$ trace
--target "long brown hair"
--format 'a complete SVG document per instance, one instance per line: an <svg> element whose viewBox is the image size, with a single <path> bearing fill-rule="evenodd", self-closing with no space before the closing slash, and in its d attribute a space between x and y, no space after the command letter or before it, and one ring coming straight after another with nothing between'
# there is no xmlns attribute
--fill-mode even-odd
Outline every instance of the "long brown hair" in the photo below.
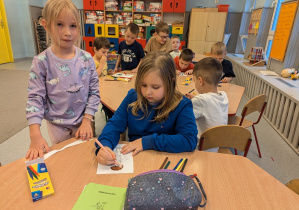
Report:
<svg viewBox="0 0 299 210"><path fill-rule="evenodd" d="M147 99L142 95L141 91L141 87L144 77L150 72L154 71L158 71L163 83L165 92L165 96L162 102L159 106L155 108L156 112L156 117L155 115L154 121L158 123L165 121L168 117L169 113L175 109L183 98L182 94L176 89L177 85L176 80L176 70L174 62L172 58L168 53L164 52L151 52L146 55L142 61L138 70L136 79L135 84L135 89L137 93L137 100L129 105L129 107L132 107L132 114L136 116L139 109L143 111L144 115L140 119L146 118L149 114L147 107L148 103Z"/></svg>

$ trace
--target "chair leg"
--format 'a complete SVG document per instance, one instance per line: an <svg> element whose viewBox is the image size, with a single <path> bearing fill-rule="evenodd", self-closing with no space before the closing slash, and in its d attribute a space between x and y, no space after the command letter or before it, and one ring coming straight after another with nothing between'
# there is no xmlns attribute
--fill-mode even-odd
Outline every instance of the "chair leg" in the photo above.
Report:
<svg viewBox="0 0 299 210"><path fill-rule="evenodd" d="M259 146L257 137L254 125L252 125L253 130L254 134L257 147L259 155L260 159L261 158L261 154Z"/></svg>

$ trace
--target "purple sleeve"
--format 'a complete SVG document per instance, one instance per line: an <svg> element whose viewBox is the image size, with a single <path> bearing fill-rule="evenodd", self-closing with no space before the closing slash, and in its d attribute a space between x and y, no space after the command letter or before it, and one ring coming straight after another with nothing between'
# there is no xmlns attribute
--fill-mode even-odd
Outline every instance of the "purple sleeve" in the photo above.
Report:
<svg viewBox="0 0 299 210"><path fill-rule="evenodd" d="M86 109L85 110L85 114L88 114L93 116L96 114L94 113L98 111L98 106L100 102L99 89L99 82L98 75L96 71L95 64L93 59L90 59L91 63L90 61L91 76L89 86L89 95L87 101Z"/></svg>
<svg viewBox="0 0 299 210"><path fill-rule="evenodd" d="M26 116L29 125L34 124L41 124L41 122L44 117L44 106L46 99L46 68L43 63L39 60L37 56L33 58L33 60L31 68L29 75L28 90L28 99L26 107Z"/></svg>

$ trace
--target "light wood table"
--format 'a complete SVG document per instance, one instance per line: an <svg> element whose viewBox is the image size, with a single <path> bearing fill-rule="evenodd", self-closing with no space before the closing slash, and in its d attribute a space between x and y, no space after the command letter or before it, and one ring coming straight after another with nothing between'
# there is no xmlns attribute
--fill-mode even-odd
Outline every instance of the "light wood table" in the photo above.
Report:
<svg viewBox="0 0 299 210"><path fill-rule="evenodd" d="M134 74L134 76L130 82L120 81L105 81L105 77L99 77L101 102L106 106L112 111L116 111L127 94L128 91L132 88L134 88L136 76L136 72L135 74L128 71L127 74ZM236 85L229 83L220 83L220 87L218 87L218 91L222 91L226 92L229 100L228 115L233 117L236 113L238 108L245 89L244 87ZM182 85L186 78L192 78L192 74L188 76L177 76L177 86L179 90L182 94L185 94L195 88L195 84L193 80L189 85ZM198 94L196 90L195 93Z"/></svg>
<svg viewBox="0 0 299 210"><path fill-rule="evenodd" d="M81 193L85 185L89 183L95 183L126 188L128 183L128 179L146 171L155 170L159 168L167 155L171 163L168 169L172 169L181 158L188 158L188 162L185 168L184 173L188 175L196 174L201 181L207 195L208 201L205 209L235 209L239 210L250 209L298 209L299 203L299 196L285 186L269 174L248 159L241 156L237 156L225 154L198 151L177 154L153 151L142 151L134 157L134 174L96 175L97 165L94 152L95 150L94 141L90 141L66 149L56 154L45 160L53 186L55 191L55 195L43 199L36 202L32 202L26 171L25 160L24 158L0 167L0 209L40 209L44 210L49 209L71 209L74 205ZM52 149L58 149L76 140L71 139L52 147Z"/></svg>

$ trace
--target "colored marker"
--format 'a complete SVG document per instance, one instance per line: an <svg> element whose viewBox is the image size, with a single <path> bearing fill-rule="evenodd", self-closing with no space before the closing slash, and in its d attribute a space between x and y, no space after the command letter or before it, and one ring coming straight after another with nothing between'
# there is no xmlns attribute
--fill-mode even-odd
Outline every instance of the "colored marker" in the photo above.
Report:
<svg viewBox="0 0 299 210"><path fill-rule="evenodd" d="M169 160L164 168L165 169L167 169L170 163L170 162Z"/></svg>
<svg viewBox="0 0 299 210"><path fill-rule="evenodd" d="M186 159L183 165L181 170L180 171L180 172L184 172L183 171L187 163L188 159Z"/></svg>
<svg viewBox="0 0 299 210"><path fill-rule="evenodd" d="M185 157L183 160L179 165L176 170L176 171L180 171L180 169L184 163L185 161Z"/></svg>
<svg viewBox="0 0 299 210"><path fill-rule="evenodd" d="M176 170L179 165L182 161L184 159L181 159L176 166L175 166L173 170Z"/></svg>
<svg viewBox="0 0 299 210"><path fill-rule="evenodd" d="M164 166L168 159L168 157L166 157L159 169L163 169Z"/></svg>
<svg viewBox="0 0 299 210"><path fill-rule="evenodd" d="M191 89L193 90L189 91L189 94L193 92L195 89Z"/></svg>

